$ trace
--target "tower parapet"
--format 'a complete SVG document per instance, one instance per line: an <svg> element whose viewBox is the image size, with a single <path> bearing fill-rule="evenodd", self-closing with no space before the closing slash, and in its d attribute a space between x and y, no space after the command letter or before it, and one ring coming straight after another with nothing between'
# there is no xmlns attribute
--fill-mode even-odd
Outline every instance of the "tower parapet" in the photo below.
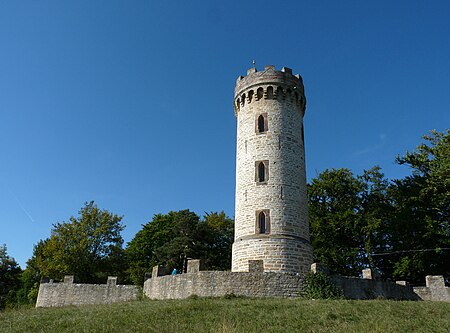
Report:
<svg viewBox="0 0 450 333"><path fill-rule="evenodd" d="M285 67L280 71L275 70L275 66L267 66L260 73L254 68L250 69L245 77L239 76L236 83L234 98L234 109L237 121L236 188L235 234L232 258L232 271L247 271L249 267L249 260L264 260L264 271L289 272L307 272L312 261L312 252L309 239L304 148L303 121L306 103L301 75L293 75L291 69Z"/></svg>
<svg viewBox="0 0 450 333"><path fill-rule="evenodd" d="M306 99L304 93L303 79L299 74L293 75L291 68L283 67L280 71L276 71L274 66L270 65L265 67L264 71L258 72L256 68L252 68L247 71L247 76L240 76L237 78L234 96L234 108L236 116L239 111L246 103L250 103L264 99L291 99L295 102L295 106L304 113L306 106Z"/></svg>

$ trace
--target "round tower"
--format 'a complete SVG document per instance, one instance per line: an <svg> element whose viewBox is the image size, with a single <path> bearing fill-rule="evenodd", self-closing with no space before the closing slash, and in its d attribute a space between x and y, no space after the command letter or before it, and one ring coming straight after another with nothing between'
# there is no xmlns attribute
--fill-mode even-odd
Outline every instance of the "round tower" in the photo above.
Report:
<svg viewBox="0 0 450 333"><path fill-rule="evenodd" d="M235 235L232 253L232 271L248 271L248 260L263 260L264 271L307 273L312 262L312 251L309 239L303 124L306 102L302 78L298 74L294 76L291 69L285 67L280 71L276 71L274 66L266 66L264 71L259 72L254 68L248 70L246 77L239 76L236 83L234 98L234 109L237 120L236 189L235 218Z"/></svg>

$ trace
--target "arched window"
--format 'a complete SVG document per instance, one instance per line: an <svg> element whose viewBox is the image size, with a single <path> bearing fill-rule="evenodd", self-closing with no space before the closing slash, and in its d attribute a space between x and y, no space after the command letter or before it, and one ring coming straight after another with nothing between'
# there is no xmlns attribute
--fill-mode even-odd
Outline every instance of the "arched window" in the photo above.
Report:
<svg viewBox="0 0 450 333"><path fill-rule="evenodd" d="M258 116L256 116L255 121L255 130L256 134L260 134L265 133L268 131L268 126L267 113L263 113Z"/></svg>
<svg viewBox="0 0 450 333"><path fill-rule="evenodd" d="M257 99L259 100L263 97L264 91L263 93L263 88L261 87L257 89Z"/></svg>
<svg viewBox="0 0 450 333"><path fill-rule="evenodd" d="M263 210L259 210L255 211L256 222L255 229L256 234L270 234L270 209L261 209Z"/></svg>
<svg viewBox="0 0 450 333"><path fill-rule="evenodd" d="M265 98L269 99L273 99L274 95L274 90L272 86L270 86L267 88L266 95L267 97Z"/></svg>
<svg viewBox="0 0 450 333"><path fill-rule="evenodd" d="M259 233L264 234L266 233L266 217L264 211L260 212L258 217Z"/></svg>
<svg viewBox="0 0 450 333"><path fill-rule="evenodd" d="M264 182L266 180L265 177L265 166L263 162L260 162L258 166L258 181L260 182Z"/></svg>
<svg viewBox="0 0 450 333"><path fill-rule="evenodd" d="M253 98L254 92L253 90L250 90L248 94L248 102L251 103Z"/></svg>
<svg viewBox="0 0 450 333"><path fill-rule="evenodd" d="M258 132L261 133L265 132L265 120L263 115L260 115L258 118Z"/></svg>
<svg viewBox="0 0 450 333"><path fill-rule="evenodd" d="M255 161L255 179L256 185L266 185L269 179L269 160L261 160L259 161Z"/></svg>

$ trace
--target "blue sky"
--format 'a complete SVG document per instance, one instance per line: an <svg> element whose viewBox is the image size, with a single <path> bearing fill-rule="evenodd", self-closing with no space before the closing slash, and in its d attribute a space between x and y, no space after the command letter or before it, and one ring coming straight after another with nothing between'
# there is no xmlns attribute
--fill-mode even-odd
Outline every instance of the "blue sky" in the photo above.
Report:
<svg viewBox="0 0 450 333"><path fill-rule="evenodd" d="M0 244L6 243L9 253L24 267L37 241L48 237L53 223L66 221L88 201L94 200L100 207L124 216L126 242L155 214L188 208L198 213L224 210L229 216L234 217L235 161L235 141L236 127L232 104L236 76L245 75L254 58L259 69L266 65L287 66L304 77L307 100L305 132L308 179L328 168L348 167L357 174L375 165L380 165L388 178L404 177L410 170L394 163L395 156L413 148L421 142L421 136L432 129L443 130L450 127L450 1L444 1L132 1L0 1Z"/></svg>

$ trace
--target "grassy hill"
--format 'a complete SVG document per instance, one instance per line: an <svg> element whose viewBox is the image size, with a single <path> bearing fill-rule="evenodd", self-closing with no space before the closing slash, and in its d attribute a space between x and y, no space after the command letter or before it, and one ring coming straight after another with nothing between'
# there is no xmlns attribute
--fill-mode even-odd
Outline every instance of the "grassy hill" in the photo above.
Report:
<svg viewBox="0 0 450 333"><path fill-rule="evenodd" d="M180 332L259 332L359 332L450 332L450 303L433 302L367 301L280 299L220 298L222 299L192 299L180 301L157 301L145 300L119 304L75 307L8 310L0 313L0 333L14 332L130 332L134 333L145 332L171 333Z"/></svg>

